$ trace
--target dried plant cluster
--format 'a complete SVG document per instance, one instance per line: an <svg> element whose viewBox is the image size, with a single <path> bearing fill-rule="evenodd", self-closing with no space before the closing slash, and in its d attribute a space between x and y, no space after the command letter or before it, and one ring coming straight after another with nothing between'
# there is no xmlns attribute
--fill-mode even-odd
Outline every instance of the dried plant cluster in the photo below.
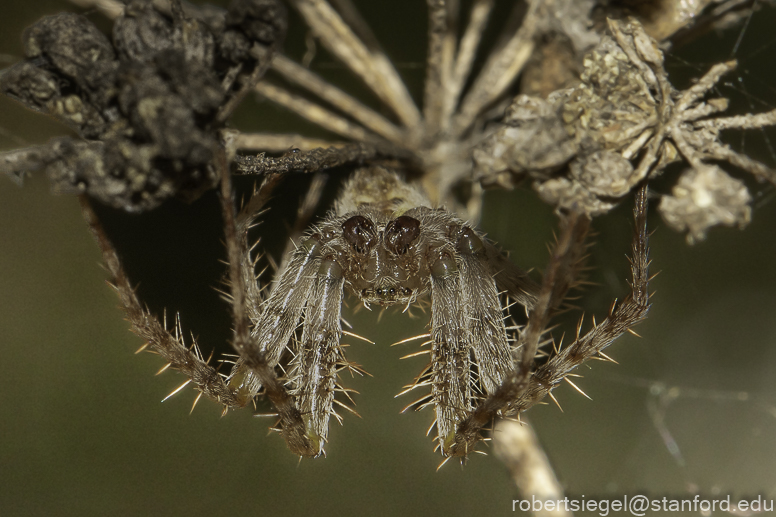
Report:
<svg viewBox="0 0 776 517"><path fill-rule="evenodd" d="M216 132L254 81L266 70L276 46L282 42L285 31L284 7L276 2L236 2L227 13L209 13L201 19L186 16L178 3L171 4L171 11L164 14L145 1L131 2L113 27L112 42L84 16L68 13L45 17L23 33L25 59L3 72L0 88L5 94L35 110L54 115L77 132L81 139L65 138L7 157L9 172L16 175L33 168L45 168L55 190L69 192L83 192L104 203L130 212L152 209L171 196L193 199L218 183L210 165L219 144Z"/></svg>
<svg viewBox="0 0 776 517"><path fill-rule="evenodd" d="M647 25L607 2L539 0L516 4L499 41L487 54L479 48L490 30L494 0L473 0L465 17L456 2L429 1L429 46L422 110L417 107L392 63L348 1L291 0L321 45L361 79L386 108L380 114L281 53L287 13L279 0L236 0L227 11L134 0L115 21L112 42L83 17L65 14L45 18L24 33L26 59L2 73L0 89L29 107L55 116L74 128L81 139L63 138L42 146L3 153L0 164L13 180L34 169L44 169L57 190L80 192L84 215L102 250L106 265L133 331L148 342L144 345L190 379L185 383L230 409L244 406L265 395L277 410L277 428L295 454L312 458L324 453L329 421L337 405L352 411L350 394L337 375L343 370L363 371L345 358L340 310L346 292L368 305L414 305L430 298L431 321L426 341L429 364L406 390L428 390L412 407L434 407L438 447L445 457L464 457L475 451L494 419L518 416L550 393L580 365L591 358L608 359L602 350L646 316L649 308L647 184L674 161L689 163L670 195L663 195L658 208L668 224L697 241L715 224L744 226L750 218L750 196L744 184L717 165L724 161L775 185L774 171L719 142L721 130L758 128L776 123L776 113L713 118L728 107L725 98L706 98L735 62L717 64L687 90L677 91L667 78L660 44L647 31L665 38L688 26L675 14ZM191 199L220 183L236 355L231 372L203 357L197 342L187 343L178 324L171 331L144 308L87 198L129 211L151 210L172 195ZM570 290L579 284L591 219L632 197L636 227L631 250L631 292L587 332L580 327L569 344L554 340L549 328ZM286 175L343 166L355 169L329 215L296 239L272 283L257 277L256 257L247 235L277 183ZM476 229L484 187L513 188L524 181L557 210L560 231L539 282L517 267ZM299 135L244 134L225 128L230 113L251 90L343 138L325 142ZM236 212L230 175L257 174L261 180L251 199ZM716 20L730 12L700 1L687 18ZM566 56L568 64L537 69L538 55ZM527 79L516 97L515 81L522 73L543 86L537 90ZM285 153L277 156L247 154L256 149ZM308 205L314 206L319 192L312 188Z"/></svg>

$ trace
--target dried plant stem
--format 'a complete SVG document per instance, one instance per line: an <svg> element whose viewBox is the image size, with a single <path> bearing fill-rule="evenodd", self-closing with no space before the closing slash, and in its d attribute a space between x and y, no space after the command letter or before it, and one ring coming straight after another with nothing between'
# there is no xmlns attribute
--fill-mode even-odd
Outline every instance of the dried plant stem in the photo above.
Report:
<svg viewBox="0 0 776 517"><path fill-rule="evenodd" d="M494 0L476 0L472 6L468 24L461 39L452 72L446 86L442 91L445 96L441 119L443 124L442 131L448 131L452 115L454 113L472 66L490 14L494 4Z"/></svg>
<svg viewBox="0 0 776 517"><path fill-rule="evenodd" d="M85 8L94 8L100 11L105 16L110 19L114 19L123 13L124 4L116 0L69 0L72 4Z"/></svg>
<svg viewBox="0 0 776 517"><path fill-rule="evenodd" d="M473 123L486 107L503 95L505 91L513 82L532 54L535 46L534 37L538 25L536 20L538 8L543 0L533 0L530 4L521 26L502 46L491 54L473 85L463 100L461 107L453 122L453 131L456 136L460 136L467 132Z"/></svg>
<svg viewBox="0 0 776 517"><path fill-rule="evenodd" d="M457 0L428 0L429 44L427 62L423 111L425 126L425 130L430 134L436 134L442 125L445 100L451 96L447 90L452 72L456 41L456 23L458 4Z"/></svg>
<svg viewBox="0 0 776 517"><path fill-rule="evenodd" d="M238 133L234 135L233 145L236 150L248 150L274 152L284 152L296 149L307 151L318 148L337 148L348 144L344 142L334 142L326 140L307 137L303 135L291 134L249 133Z"/></svg>
<svg viewBox="0 0 776 517"><path fill-rule="evenodd" d="M358 141L373 141L380 139L362 127L300 96L292 94L282 88L265 81L255 85L256 92L268 99L294 112L317 125L348 139Z"/></svg>
<svg viewBox="0 0 776 517"><path fill-rule="evenodd" d="M756 114L749 114L740 116L726 117L719 117L714 119L698 121L694 123L695 127L703 127L712 128L716 130L721 130L734 128L749 129L756 129L776 125L776 109L768 112Z"/></svg>
<svg viewBox="0 0 776 517"><path fill-rule="evenodd" d="M542 501L559 501L564 499L564 492L532 426L524 421L519 422L507 419L497 421L492 435L495 455L507 468L522 497L529 500L533 497ZM551 511L543 508L533 514L538 517L550 516L557 517L573 515L570 511L566 511L558 505Z"/></svg>
<svg viewBox="0 0 776 517"><path fill-rule="evenodd" d="M264 75L271 65L277 45L277 42L267 49L256 46L255 51L260 55L254 55L258 60L258 64L250 75L242 79L243 83L239 88L220 109L215 119L216 126L220 127L227 121L233 112Z"/></svg>
<svg viewBox="0 0 776 517"><path fill-rule="evenodd" d="M316 148L308 151L290 152L280 157L270 157L262 153L257 156L237 156L236 161L238 166L237 173L244 174L265 175L270 173L303 172L314 172L342 165L348 163L360 163L377 158L402 156L402 152L389 146L379 146L362 143L350 143L337 148Z"/></svg>
<svg viewBox="0 0 776 517"><path fill-rule="evenodd" d="M715 146L705 153L708 157L718 160L726 161L735 166L752 174L762 181L767 181L776 186L776 170L770 168L756 160L735 151L726 146Z"/></svg>

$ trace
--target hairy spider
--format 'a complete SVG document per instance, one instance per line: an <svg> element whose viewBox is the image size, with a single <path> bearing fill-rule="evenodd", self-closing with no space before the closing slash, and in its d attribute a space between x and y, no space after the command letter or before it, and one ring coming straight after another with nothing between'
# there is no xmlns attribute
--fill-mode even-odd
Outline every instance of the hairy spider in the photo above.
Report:
<svg viewBox="0 0 776 517"><path fill-rule="evenodd" d="M247 245L247 232L273 183L268 180L235 219L233 212L228 174L221 176L235 326L235 347L240 355L229 375L221 374L204 360L196 343L187 347L178 327L174 335L141 307L110 243L84 197L84 214L103 250L104 258L134 331L149 342L143 346L163 356L171 366L190 377L197 389L230 408L245 406L263 391L278 410L279 429L293 453L310 457L323 455L330 420L335 404L353 410L335 398L337 391L351 397L336 376L341 369L362 370L346 360L342 346L341 307L346 289L366 304L410 306L427 293L431 295L430 363L408 389L431 386L431 394L410 405L435 407L439 446L444 456L466 456L483 437L481 430L497 416L517 415L549 394L572 369L591 357L607 357L600 351L645 316L648 309L648 273L645 188L639 191L636 210L637 229L632 258L633 294L612 308L606 319L537 368L533 362L551 315L559 308L580 266L589 219L581 211L567 216L541 287L499 253L498 249L459 217L441 208L433 208L420 190L405 183L395 172L376 166L358 169L346 185L331 214L310 230L287 258L266 298L255 276L254 261ZM531 311L527 326L507 328L499 291Z"/></svg>
<svg viewBox="0 0 776 517"><path fill-rule="evenodd" d="M474 450L493 418L517 416L547 395L584 360L604 356L602 349L645 317L649 307L648 282L647 182L681 155L697 173L713 171L705 160L725 160L774 183L776 176L765 167L731 151L717 141L718 131L731 127L760 127L776 122L776 112L756 116L707 119L727 107L723 100L701 100L733 63L717 65L694 86L680 93L669 84L658 45L636 20L608 20L609 34L597 34L589 23L558 24L554 13L577 9L581 20L592 20L592 4L545 0L516 5L503 39L473 78L476 54L494 2L473 1L467 26L458 40L456 2L429 2L429 55L422 113L378 44L345 1L339 11L323 0L291 1L328 50L348 65L392 112L390 120L279 53L286 26L285 10L279 0L239 0L225 14L187 9L174 0L167 12L139 0L131 2L115 26L113 44L82 16L60 16L43 20L27 33L27 58L2 76L2 90L31 107L61 117L82 137L3 155L3 168L15 179L32 168L45 168L58 188L82 192L84 214L95 235L133 330L203 393L230 408L244 406L265 393L280 417L277 426L293 453L312 457L322 455L335 403L350 408L335 396L348 393L336 376L343 368L360 369L346 359L341 344L341 305L346 291L368 304L410 306L426 295L431 295L430 364L407 389L430 387L431 394L410 405L435 407L438 444L444 457L465 456ZM237 357L231 373L222 373L203 358L196 343L186 345L179 326L171 333L142 307L85 194L128 211L150 210L172 195L191 199L220 181ZM636 230L631 258L633 291L623 302L613 304L607 318L563 347L548 334L549 323L579 276L590 218L607 210L634 191ZM362 165L347 183L331 214L306 234L286 258L268 294L257 280L247 233L282 171L313 171L353 162ZM560 232L540 286L475 230L483 184L512 186L526 177L560 215ZM556 79L546 100L524 94L515 98L502 120L489 125L495 103L506 107L510 85L527 64L542 35L563 32L580 58L582 72L572 85ZM222 130L235 105L252 90L353 142L327 146L298 135L244 135ZM715 199L705 204L726 213L695 224L679 219L698 238L714 222L746 222L749 202L721 171L702 177L731 207ZM265 181L238 215L234 213L230 163L241 173L261 174ZM344 113L344 118L263 78L269 69ZM513 300L528 309L526 325L506 327L506 308ZM292 151L279 158L235 156L236 150L256 149ZM553 345L542 365L535 362L540 345ZM404 183L403 173L414 173L415 184ZM461 200L454 194L461 186L470 190Z"/></svg>
<svg viewBox="0 0 776 517"><path fill-rule="evenodd" d="M356 170L327 218L313 227L289 258L254 324L253 339L270 367L277 365L288 347L293 355L287 381L303 420L310 448L300 452L316 455L322 453L336 389L340 389L335 375L340 367L348 364L341 346L340 308L345 290L359 298L366 305L410 305L429 292L432 300L430 385L443 452L447 454L458 423L468 415L475 404L476 393L493 393L513 370L513 359L498 293L500 289L526 307L533 307L537 287L524 273L504 260L495 260L500 253L464 221L444 209L434 209L421 192L403 182L396 174L378 166ZM230 375L229 386L253 399L262 385L240 359ZM301 335L293 337L301 320ZM478 376L473 378L472 368L476 365Z"/></svg>

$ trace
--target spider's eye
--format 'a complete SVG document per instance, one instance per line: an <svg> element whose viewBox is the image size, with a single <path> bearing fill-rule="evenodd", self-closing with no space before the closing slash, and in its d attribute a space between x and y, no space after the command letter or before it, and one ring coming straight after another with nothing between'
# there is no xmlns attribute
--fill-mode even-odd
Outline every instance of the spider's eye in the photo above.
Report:
<svg viewBox="0 0 776 517"><path fill-rule="evenodd" d="M398 255L405 254L409 247L418 237L420 233L420 221L408 216L401 216L389 222L385 229L384 240L386 248L390 251Z"/></svg>
<svg viewBox="0 0 776 517"><path fill-rule="evenodd" d="M465 226L459 237L457 248L461 251L471 254L477 254L484 251L484 245L482 241L473 230Z"/></svg>
<svg viewBox="0 0 776 517"><path fill-rule="evenodd" d="M358 215L350 218L342 224L343 238L359 253L367 253L374 243L375 235L374 225L370 220L362 216Z"/></svg>

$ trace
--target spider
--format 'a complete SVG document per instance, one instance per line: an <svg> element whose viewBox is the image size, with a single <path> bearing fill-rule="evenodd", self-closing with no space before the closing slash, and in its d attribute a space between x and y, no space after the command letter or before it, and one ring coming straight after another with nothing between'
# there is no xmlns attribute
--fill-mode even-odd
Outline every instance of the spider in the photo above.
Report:
<svg viewBox="0 0 776 517"><path fill-rule="evenodd" d="M533 362L550 316L559 308L581 262L589 219L582 213L568 214L541 287L504 257L494 245L452 212L431 206L420 190L405 183L396 172L376 166L358 169L348 181L332 212L309 231L287 258L269 294L265 296L256 280L246 233L273 183L266 181L238 216L234 217L228 173L222 176L222 197L226 222L236 347L239 355L230 374L221 374L203 358L197 345L185 345L179 326L173 334L142 308L110 243L86 198L82 198L84 214L103 250L103 256L134 332L149 341L144 347L162 356L170 366L191 378L173 394L191 382L203 393L230 408L245 406L263 391L275 406L279 420L277 427L292 453L311 458L323 454L331 415L340 420L333 404L353 410L334 396L339 392L350 398L336 376L342 369L363 370L346 359L341 345L341 304L346 290L366 304L410 306L426 294L431 294L430 363L409 389L431 386L431 394L412 405L434 405L439 446L444 457L467 456L484 437L481 430L497 416L517 415L545 397L574 368L592 356L607 357L600 351L648 313L648 258L646 220L646 189L640 190L635 212L638 228L632 257L634 293L621 304L613 304L608 318L556 354L540 368ZM507 329L499 291L531 311L527 326Z"/></svg>
<svg viewBox="0 0 776 517"><path fill-rule="evenodd" d="M244 407L264 393L278 413L277 428L293 453L307 458L323 455L330 420L350 391L338 382L338 371L361 368L347 360L341 345L341 305L346 291L368 305L413 305L427 295L431 299L430 364L407 389L430 388L430 394L410 406L434 406L438 448L445 457L467 457L486 436L486 428L495 418L516 417L546 396L588 358L607 358L602 349L647 316L649 273L646 182L681 154L696 171L705 168L704 159L726 159L772 181L771 173L717 144L717 129L773 124L772 113L756 122L729 119L697 120L725 109L721 101L698 102L732 64L720 65L681 96L668 84L657 45L636 22L609 21L609 32L586 59L581 81L544 99L519 96L499 123L484 128L490 106L501 98L532 52L539 28L552 17L537 1L515 14L524 24L496 51L461 100L492 2L476 2L456 55L450 48L457 14L443 3L430 5L431 38L425 106L421 116L379 48L363 44L327 2L298 0L294 4L335 55L340 55L395 113L397 126L276 52L286 24L277 1L246 1L221 21L221 33L191 20L177 1L166 15L139 1L120 23L118 56L84 20L60 19L82 31L84 44L98 49L101 76L76 59L62 59L58 47L32 30L29 60L3 78L13 95L36 108L67 118L89 143L70 141L5 158L12 174L43 165L55 181L128 210L151 209L169 195L192 195L220 183L227 250L236 360L229 374L205 360L196 343L186 344L178 323L172 332L144 309L84 193L81 197L84 215L101 247L107 268L134 332L147 341L143 348L162 355L170 367L184 373L199 392L230 408ZM591 217L605 211L635 190L635 233L631 256L631 294L612 305L606 318L565 346L553 340L547 329L582 270ZM351 163L360 164L327 217L305 234L285 259L268 293L257 279L248 233L283 171L313 171ZM512 263L476 229L481 183L512 185L528 176L542 197L556 205L561 228L540 284ZM310 139L241 135L219 130L235 105L253 85L265 96L359 142L315 150L296 149L279 158L236 156L258 139L266 147L310 147ZM310 89L366 127L347 123L267 82L255 83L269 67ZM141 25L146 17L176 38L146 60L146 42L133 40L135 17ZM232 162L239 173L261 174L263 180L249 202L236 214L231 184ZM513 301L527 310L526 324L506 326L506 311ZM201 79L194 98L188 82L173 76L166 65L183 60L182 76ZM58 73L71 77L83 99L52 79ZM461 182L471 187L472 195L459 204L454 193ZM614 84L623 97L615 107L604 91ZM162 108L169 108L187 129L174 129ZM541 344L552 348L543 364L536 361ZM101 174L116 162L124 166L120 174ZM101 91L93 85L107 78L112 89ZM42 79L30 91L28 77ZM688 142L694 131L704 137Z"/></svg>
<svg viewBox="0 0 776 517"><path fill-rule="evenodd" d="M293 343L288 383L302 417L310 447L299 453L318 455L323 451L335 390L340 389L336 379L337 368L348 363L339 344L342 335L340 308L345 290L359 298L368 308L369 304L410 306L429 292L432 300L430 385L444 455L448 455L457 424L474 408L474 390L492 394L513 370L512 354L498 293L501 289L527 308L534 305L537 288L525 273L501 259L497 249L457 216L443 209L434 209L422 193L403 182L395 173L379 166L358 169L346 185L330 216L312 229L289 258L254 324L253 339L269 366L276 367L289 342ZM240 359L230 375L229 385L251 399L260 391L261 384ZM299 339L291 339L300 319L303 325ZM472 366L476 365L479 379L472 379Z"/></svg>

